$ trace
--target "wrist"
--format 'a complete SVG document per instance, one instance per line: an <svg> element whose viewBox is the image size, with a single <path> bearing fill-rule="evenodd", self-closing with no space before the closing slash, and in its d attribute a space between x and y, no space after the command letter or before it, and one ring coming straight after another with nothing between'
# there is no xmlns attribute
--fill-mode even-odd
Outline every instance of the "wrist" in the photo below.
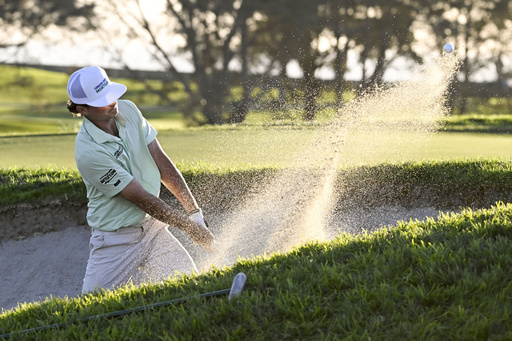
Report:
<svg viewBox="0 0 512 341"><path fill-rule="evenodd" d="M200 213L202 214L202 212L201 208L196 208L194 209L186 214L188 214L188 216L191 216L195 214Z"/></svg>
<svg viewBox="0 0 512 341"><path fill-rule="evenodd" d="M208 227L208 224L205 219L202 213L202 211L200 208L193 211L188 214L188 219L195 223L196 223L204 227Z"/></svg>

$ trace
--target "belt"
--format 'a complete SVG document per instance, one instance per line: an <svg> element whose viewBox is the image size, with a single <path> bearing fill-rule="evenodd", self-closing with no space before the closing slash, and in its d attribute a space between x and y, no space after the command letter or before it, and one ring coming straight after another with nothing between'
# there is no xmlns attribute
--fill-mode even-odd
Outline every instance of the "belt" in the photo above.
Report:
<svg viewBox="0 0 512 341"><path fill-rule="evenodd" d="M129 226L121 227L115 230L111 231L105 231L98 229L96 231L105 232L115 233L127 231L130 229L144 229L144 227L146 224L151 218L149 217L147 218L144 219L144 220L137 224L132 226Z"/></svg>

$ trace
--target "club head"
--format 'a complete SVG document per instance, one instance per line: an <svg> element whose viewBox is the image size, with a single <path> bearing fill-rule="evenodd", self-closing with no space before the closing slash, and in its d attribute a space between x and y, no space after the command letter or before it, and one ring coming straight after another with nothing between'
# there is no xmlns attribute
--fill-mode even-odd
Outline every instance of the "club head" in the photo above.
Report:
<svg viewBox="0 0 512 341"><path fill-rule="evenodd" d="M240 295L243 291L245 286L247 276L244 274L246 273L240 272L235 277L233 281L232 286L230 290L228 297L230 301L233 297L236 297Z"/></svg>

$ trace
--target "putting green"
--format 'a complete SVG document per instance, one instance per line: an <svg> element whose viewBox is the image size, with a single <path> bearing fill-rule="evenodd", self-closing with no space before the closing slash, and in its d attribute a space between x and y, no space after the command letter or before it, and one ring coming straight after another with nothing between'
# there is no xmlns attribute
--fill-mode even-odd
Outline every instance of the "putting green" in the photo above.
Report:
<svg viewBox="0 0 512 341"><path fill-rule="evenodd" d="M176 163L192 163L201 162L226 166L237 166L245 164L260 165L288 165L300 158L308 158L310 153L317 153L323 146L324 132L312 129L258 128L245 129L195 129L168 131L161 132L158 137L165 150ZM408 161L489 158L509 158L512 154L512 135L458 133L416 134L378 133L366 134L362 131L345 137L340 149L340 162L346 165L393 163ZM0 137L0 167L7 168L16 166L29 168L48 167L75 169L74 152L75 134L64 135ZM316 140L317 149L309 152L307 146L314 145Z"/></svg>

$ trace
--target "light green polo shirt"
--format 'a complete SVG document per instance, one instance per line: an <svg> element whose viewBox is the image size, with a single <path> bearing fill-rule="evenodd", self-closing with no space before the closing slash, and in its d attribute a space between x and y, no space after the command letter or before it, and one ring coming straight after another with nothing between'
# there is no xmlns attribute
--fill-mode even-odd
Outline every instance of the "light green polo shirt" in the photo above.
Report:
<svg viewBox="0 0 512 341"><path fill-rule="evenodd" d="M115 118L120 138L106 133L85 118L76 138L75 151L76 164L87 189L88 205L87 220L90 227L105 231L112 231L122 227L135 226L141 223L146 217L146 213L136 206L117 194L129 184L133 178L137 179L147 191L155 196L159 195L161 179L160 173L147 147L155 138L157 134L156 130L148 123L139 110L131 101L123 100L118 100L118 114Z"/></svg>

